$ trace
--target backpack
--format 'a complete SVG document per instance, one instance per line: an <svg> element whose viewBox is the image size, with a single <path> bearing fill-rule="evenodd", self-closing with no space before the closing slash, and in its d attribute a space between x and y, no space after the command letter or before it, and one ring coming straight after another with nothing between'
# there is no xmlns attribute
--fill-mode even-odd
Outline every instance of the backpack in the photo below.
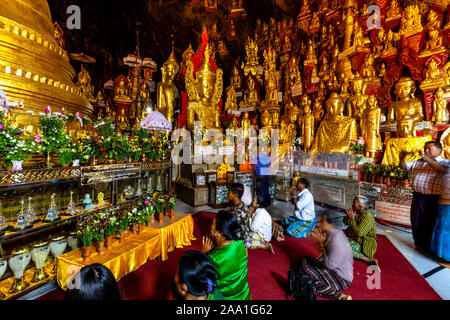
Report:
<svg viewBox="0 0 450 320"><path fill-rule="evenodd" d="M315 281L306 275L300 275L291 269L289 269L288 273L289 291L289 295L291 299L300 300L318 300L314 290Z"/></svg>

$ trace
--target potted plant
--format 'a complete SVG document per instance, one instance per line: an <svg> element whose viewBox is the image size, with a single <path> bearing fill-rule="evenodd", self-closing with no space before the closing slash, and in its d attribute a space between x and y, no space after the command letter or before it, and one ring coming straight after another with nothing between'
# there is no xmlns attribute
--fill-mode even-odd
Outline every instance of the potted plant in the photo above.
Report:
<svg viewBox="0 0 450 320"><path fill-rule="evenodd" d="M119 233L119 243L122 243L125 237L125 232L128 227L129 227L130 223L129 215L128 212L125 212L121 214L117 222L117 229Z"/></svg>
<svg viewBox="0 0 450 320"><path fill-rule="evenodd" d="M117 228L117 218L114 214L113 211L108 211L104 216L105 221L104 226L105 224L105 231L104 235L106 239L106 247L109 251L112 247L113 238Z"/></svg>
<svg viewBox="0 0 450 320"><path fill-rule="evenodd" d="M64 167L68 167L72 161L73 160L73 156L75 152L75 148L74 150L71 145L67 145L69 146L64 147L57 152L59 161L62 165Z"/></svg>
<svg viewBox="0 0 450 320"><path fill-rule="evenodd" d="M142 153L142 148L140 147L138 139L135 137L134 137L130 139L131 147L130 145L129 156L129 161L137 162L140 160Z"/></svg>
<svg viewBox="0 0 450 320"><path fill-rule="evenodd" d="M67 117L62 110L53 114L48 107L43 115L42 113L39 117L39 127L42 133L42 140L41 144L44 152L45 152L45 159L47 167L52 167L53 164L52 155L68 145L70 142L70 137L64 134L66 127Z"/></svg>
<svg viewBox="0 0 450 320"><path fill-rule="evenodd" d="M95 219L94 220L93 226L94 234L94 240L96 241L97 245L97 249L100 256L102 256L106 255L105 244L104 240L105 236L104 237L105 229L105 221L98 215L94 215Z"/></svg>
<svg viewBox="0 0 450 320"><path fill-rule="evenodd" d="M8 153L4 156L3 160L7 169L9 166L13 170L22 170L22 166L23 162L29 159L34 152L39 152L40 148L36 142L28 138L21 139L17 137L11 138L11 147L7 147L7 151Z"/></svg>
<svg viewBox="0 0 450 320"><path fill-rule="evenodd" d="M361 180L366 182L370 181L368 180L368 176L370 173L370 168L371 164L369 163L364 163L361 168Z"/></svg>
<svg viewBox="0 0 450 320"><path fill-rule="evenodd" d="M83 216L78 220L77 229L77 234L80 239L83 246L82 248L83 264L90 264L90 256L92 252L92 248L91 245L94 238L94 231L92 227L92 216Z"/></svg>
<svg viewBox="0 0 450 320"><path fill-rule="evenodd" d="M176 197L175 197L172 195L170 195L168 202L168 207L170 211L170 219L173 220L175 219L174 212L174 210L176 202Z"/></svg>
<svg viewBox="0 0 450 320"><path fill-rule="evenodd" d="M138 233L137 220L137 208L133 208L128 214L128 217L131 225L131 229L132 233L136 235Z"/></svg>
<svg viewBox="0 0 450 320"><path fill-rule="evenodd" d="M72 141L71 146L73 153L72 158L73 156L73 166L76 167L80 165L80 162L84 164L88 162L90 158L92 151L90 144L86 143L85 144L85 139L81 140L76 139Z"/></svg>
<svg viewBox="0 0 450 320"><path fill-rule="evenodd" d="M165 210L166 205L164 197L160 192L155 192L153 196L153 197L155 201L155 210L157 214L158 212L158 223L162 224L163 222L163 214Z"/></svg>
<svg viewBox="0 0 450 320"><path fill-rule="evenodd" d="M146 224L147 226L151 226L151 225L154 220L155 207L155 203L153 199L150 197L146 197L143 202L143 210L145 211L146 219L147 217Z"/></svg>
<svg viewBox="0 0 450 320"><path fill-rule="evenodd" d="M406 170L402 169L401 174L401 178L403 179L402 182L402 186L406 188L409 187L409 179L411 176L410 172Z"/></svg>
<svg viewBox="0 0 450 320"><path fill-rule="evenodd" d="M112 142L112 149L111 151L115 153L116 161L119 163L123 163L130 153L130 146L127 137L120 134L118 134L113 137Z"/></svg>

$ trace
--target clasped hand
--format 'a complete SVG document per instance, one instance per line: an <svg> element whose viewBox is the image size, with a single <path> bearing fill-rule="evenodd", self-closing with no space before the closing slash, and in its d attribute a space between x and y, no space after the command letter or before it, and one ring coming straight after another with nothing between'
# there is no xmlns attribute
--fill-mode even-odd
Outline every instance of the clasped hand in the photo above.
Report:
<svg viewBox="0 0 450 320"><path fill-rule="evenodd" d="M350 207L346 209L347 216L348 218L354 220L356 218L356 214L353 209L354 208Z"/></svg>
<svg viewBox="0 0 450 320"><path fill-rule="evenodd" d="M203 245L202 250L203 253L207 253L212 250L214 246L214 242L211 237L211 236L208 235L203 237L202 240Z"/></svg>

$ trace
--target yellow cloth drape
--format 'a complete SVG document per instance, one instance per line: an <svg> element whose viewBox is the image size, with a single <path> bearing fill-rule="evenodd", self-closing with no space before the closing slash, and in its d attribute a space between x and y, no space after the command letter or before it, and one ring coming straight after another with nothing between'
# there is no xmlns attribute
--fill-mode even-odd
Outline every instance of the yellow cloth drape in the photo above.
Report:
<svg viewBox="0 0 450 320"><path fill-rule="evenodd" d="M148 261L160 256L163 261L168 259L168 253L172 251L176 248L180 248L191 245L191 240L195 240L193 235L194 223L191 215L176 213L175 215L176 221L168 220L161 226L155 225L146 228L138 235L129 234L120 245L116 239L111 250L104 256L99 256L97 252L91 254L91 263L99 263L110 269L117 281L126 275L136 270ZM68 282L73 275L84 266L81 248L69 252L58 257L58 263L57 280L60 287L65 290Z"/></svg>
<svg viewBox="0 0 450 320"><path fill-rule="evenodd" d="M381 164L390 165L400 165L400 152L406 152L405 159L406 162L414 161L422 158L419 152L424 149L425 142L433 140L431 136L423 136L425 137L402 138L392 138L387 141L385 153Z"/></svg>

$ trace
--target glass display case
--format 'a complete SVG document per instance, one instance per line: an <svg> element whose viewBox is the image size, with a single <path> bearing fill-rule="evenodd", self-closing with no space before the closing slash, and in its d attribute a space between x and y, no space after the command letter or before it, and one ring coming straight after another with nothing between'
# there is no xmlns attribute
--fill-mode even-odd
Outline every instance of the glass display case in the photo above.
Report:
<svg viewBox="0 0 450 320"><path fill-rule="evenodd" d="M161 162L117 164L67 168L31 169L12 172L8 171L0 171L0 259L8 263L8 259L22 251L32 253L34 248L44 248L48 245L52 248L57 248L51 242L66 243L63 250L61 246L49 253L44 259L46 263L52 263L57 255L76 249L79 244L75 231L77 219L82 215L89 214L105 210L128 210L135 200L142 194L158 190L167 191L171 188L171 170L170 161L159 161ZM0 279L0 299L9 299L17 297L33 290L37 287L53 280L56 272L52 267L43 281L33 282L31 276L41 279L44 272L42 260L38 265L31 259L25 267L28 273L22 281L30 286L18 285L16 279L13 284L21 289L8 288L14 276L13 269L8 265ZM41 266L38 277L35 270L37 265Z"/></svg>

